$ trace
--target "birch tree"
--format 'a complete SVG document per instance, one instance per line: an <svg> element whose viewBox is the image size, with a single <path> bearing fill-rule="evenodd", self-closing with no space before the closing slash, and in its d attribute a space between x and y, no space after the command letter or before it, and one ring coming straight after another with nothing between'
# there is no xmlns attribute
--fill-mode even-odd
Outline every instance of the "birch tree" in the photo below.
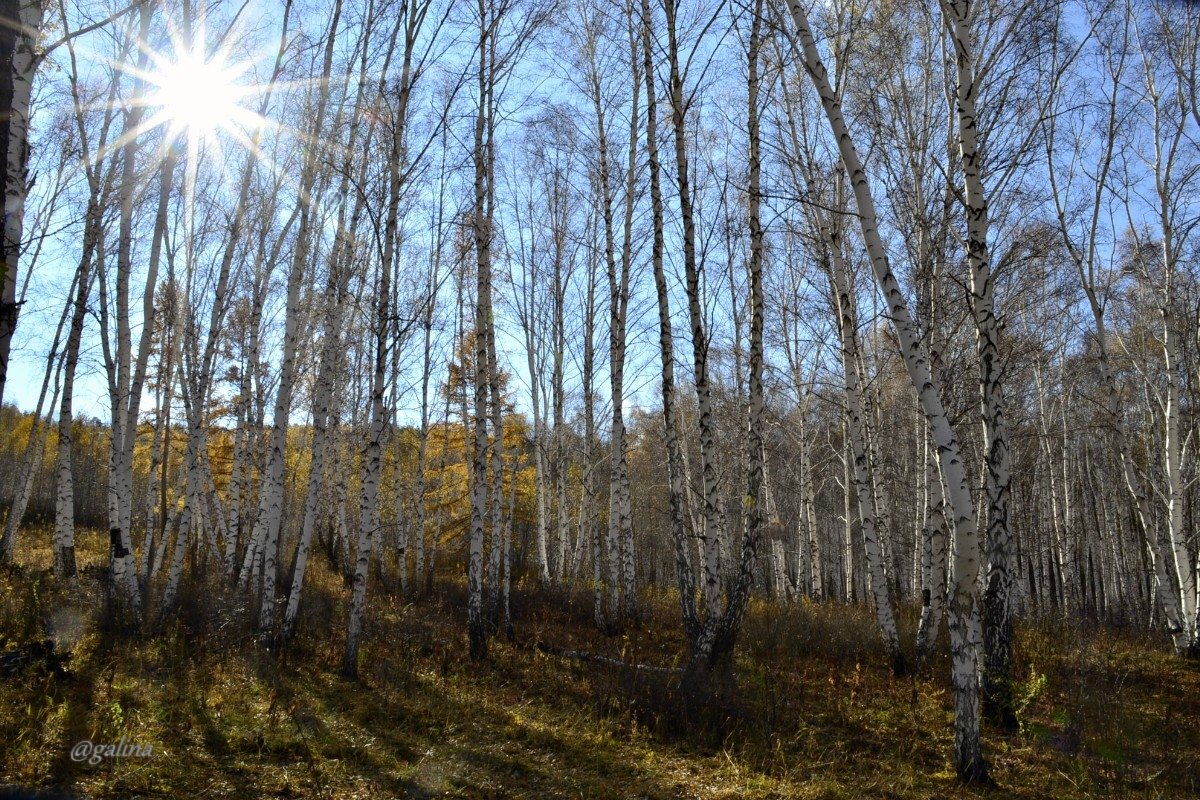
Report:
<svg viewBox="0 0 1200 800"><path fill-rule="evenodd" d="M1193 29L1178 36L1171 31L1178 24L1194 28L1196 18L1184 8L1178 20L1165 10L1140 20L1135 17L1135 35L1141 55L1142 86L1139 99L1148 118L1147 137L1142 154L1152 187L1145 197L1154 227L1138 226L1131 205L1144 198L1124 197L1123 201L1133 239L1132 269L1156 294L1163 376L1162 389L1154 392L1163 423L1162 462L1165 484L1161 492L1173 583L1178 589L1184 649L1191 653L1200 652L1200 641L1197 593L1198 568L1187 545L1184 515L1184 464L1190 446L1181 421L1181 362L1182 314L1178 307L1184 249L1200 222L1191 199L1196 186L1197 162L1188 156L1195 152L1196 135L1188 133L1189 104L1195 102L1195 86L1186 82L1187 73L1174 64L1196 64L1197 37ZM1152 229L1155 241L1145 236ZM1163 70L1161 59L1169 64Z"/></svg>
<svg viewBox="0 0 1200 800"><path fill-rule="evenodd" d="M357 675L357 661L374 533L379 520L378 501L381 466L381 443L386 422L384 396L390 348L400 348L417 317L402 317L391 287L396 278L398 249L403 243L402 212L412 175L437 135L437 129L412 153L409 141L414 92L428 65L436 57L438 19L428 17L434 7L432 0L408 0L396 21L384 61L384 75L388 72L394 46L399 36L398 75L394 103L389 103L391 134L385 172L387 205L378 258L374 324L374 367L370 387L370 418L367 441L364 448L358 543L343 673ZM433 26L433 34L427 38L423 36L427 21ZM403 560L399 568L407 569Z"/></svg>
<svg viewBox="0 0 1200 800"><path fill-rule="evenodd" d="M977 10L969 0L941 0L943 14L956 56L955 102L958 121L958 142L964 182L963 200L967 224L966 245L970 274L970 303L976 326L987 470L987 585L984 597L985 635L983 686L985 708L1006 728L1017 728L1012 685L1012 610L1014 544L1009 527L1011 460L1006 423L999 325L995 308L995 293L988 239L989 229L988 201L981 176L981 163L984 158L978 138L976 100L979 93L976 78L976 50L972 32L973 18Z"/></svg>
<svg viewBox="0 0 1200 800"><path fill-rule="evenodd" d="M823 107L854 196L864 243L900 343L905 365L929 423L949 492L954 521L953 589L950 602L952 653L952 679L955 702L955 764L960 779L973 784L989 781L981 750L978 697L979 693L978 668L981 640L979 594L976 578L979 564L979 547L974 508L957 437L947 420L938 389L931 372L928 354L909 310L908 302L890 268L887 250L880 236L874 202L858 152L842 112L841 101L831 85L809 24L807 13L798 0L789 0L788 7L795 29L795 44Z"/></svg>
<svg viewBox="0 0 1200 800"><path fill-rule="evenodd" d="M532 3L526 7L512 0L479 0L476 6L475 103L471 159L473 166L473 201L469 223L475 259L474 426L474 457L471 468L471 511L467 577L468 597L468 631L471 659L480 660L487 656L487 634L483 612L485 516L489 513L487 478L489 463L488 421L489 399L500 407L498 368L490 357L489 342L495 342L495 316L492 293L492 250L495 233L495 142L499 99L497 92L522 51L530 45L533 35L545 18L546 9ZM492 431L497 447L501 447L502 428ZM502 490L498 483L492 488L497 494Z"/></svg>
<svg viewBox="0 0 1200 800"><path fill-rule="evenodd" d="M471 508L468 565L468 632L471 659L480 660L487 656L487 638L483 613L483 566L487 489L488 442L487 419L489 383L487 374L488 356L488 333L494 322L491 293L491 258L492 224L489 205L493 142L490 135L494 132L493 103L496 78L495 61L496 45L492 40L504 7L497 8L493 0L477 0L478 27L476 88L477 92L472 157L474 169L473 204L470 222L474 241L476 289L474 371L474 457L471 468Z"/></svg>
<svg viewBox="0 0 1200 800"><path fill-rule="evenodd" d="M34 76L37 63L36 51L45 13L44 0L6 0L0 11L0 61L5 73L0 81L0 109L3 113L3 121L0 125L0 162L4 169L4 221L0 257L0 403L4 397L13 335L16 329L20 308L17 298L17 277L23 242L25 202L29 187L27 168L29 157L28 129Z"/></svg>
<svg viewBox="0 0 1200 800"><path fill-rule="evenodd" d="M74 280L75 289L63 357L63 375L57 423L58 439L56 458L56 503L53 548L55 573L64 577L74 576L76 568L74 545L74 480L72 472L72 436L74 385L90 292L97 270L96 263L104 260L104 210L113 185L115 161L93 160L92 153L103 153L115 114L109 111L101 118L95 149L90 142L85 102L74 51L70 48L70 86L74 109L74 121L84 159L88 196L79 261ZM106 95L110 110L117 91L117 81L114 76L110 81Z"/></svg>
<svg viewBox="0 0 1200 800"><path fill-rule="evenodd" d="M646 90L646 143L652 216L652 235L651 260L657 299L663 416L668 468L671 537L673 543L682 622L689 641L695 641L700 632L696 606L694 576L689 548L684 506L686 473L679 427L674 367L674 340L671 320L670 299L664 266L665 213L661 182L657 124L658 111L654 55L653 18L648 0L642 0L640 26Z"/></svg>
<svg viewBox="0 0 1200 800"><path fill-rule="evenodd" d="M263 475L258 516L252 539L261 546L262 586L258 626L264 632L271 632L275 623L276 581L280 529L282 522L282 505L284 456L296 367L296 352L298 344L300 290L313 238L311 201L321 155L316 143L322 141L328 98L328 87L334 52L343 6L341 0L334 0L331 22L325 36L321 77L314 91L314 107L308 145L305 149L297 193L299 208L297 239L288 273L285 315L285 329L278 388L276 394L267 464Z"/></svg>
<svg viewBox="0 0 1200 800"><path fill-rule="evenodd" d="M289 588L282 633L287 638L293 633L305 578L312 536L317 522L317 506L324 469L339 347L342 342L342 324L346 314L350 281L353 271L354 243L367 201L362 193L356 192L351 206L349 199L351 179L361 186L366 183L368 161L364 158L358 166L351 163L362 134L364 149L369 149L374 140L375 125L370 122L362 132L363 107L371 95L368 89L367 72L370 48L364 44L359 55L358 85L363 88L356 94L352 110L346 148L340 169L337 218L333 244L328 259L322 342L313 398L311 455L302 522ZM374 8L370 8L364 27L364 39L369 39L375 24Z"/></svg>
<svg viewBox="0 0 1200 800"><path fill-rule="evenodd" d="M906 671L904 655L900 645L880 537L881 533L873 500L874 469L868 458L868 424L861 385L861 355L858 339L858 315L850 277L852 273L844 255L841 236L828 221L822 225L825 231L830 287L841 339L842 367L845 387L846 418L852 464L853 492L856 498L863 547L869 572L869 584L876 615L895 674L900 675ZM844 202L840 197L833 205L838 215L843 216Z"/></svg>

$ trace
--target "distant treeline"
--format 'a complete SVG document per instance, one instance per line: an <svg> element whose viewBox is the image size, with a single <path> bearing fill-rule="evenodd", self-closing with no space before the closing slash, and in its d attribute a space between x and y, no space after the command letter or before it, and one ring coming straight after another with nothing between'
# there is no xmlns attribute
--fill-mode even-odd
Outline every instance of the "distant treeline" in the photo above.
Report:
<svg viewBox="0 0 1200 800"><path fill-rule="evenodd" d="M103 527L106 523L106 506L109 435L108 426L95 418L73 420L74 513L76 522L83 527ZM34 417L32 413L19 411L14 405L4 405L0 410L0 518L7 519L26 458ZM26 527L53 523L55 512L54 458L43 458L34 478L33 488L23 522ZM57 450L57 429L51 424L46 449L51 455Z"/></svg>

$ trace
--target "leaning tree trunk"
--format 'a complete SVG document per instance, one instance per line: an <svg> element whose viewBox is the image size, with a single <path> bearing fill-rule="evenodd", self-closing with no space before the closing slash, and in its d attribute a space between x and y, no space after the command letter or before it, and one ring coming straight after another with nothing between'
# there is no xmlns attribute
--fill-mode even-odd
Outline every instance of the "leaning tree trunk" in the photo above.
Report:
<svg viewBox="0 0 1200 800"><path fill-rule="evenodd" d="M138 577L145 595L151 578L155 552L160 548L166 537L167 522L169 515L168 503L170 458L171 410L175 394L175 383L178 370L175 360L176 353L175 320L176 299L173 280L169 277L165 290L167 306L166 315L160 326L162 334L155 404L155 424L151 449L150 478L146 500L146 529L138 569ZM230 492L237 492L239 471L236 454ZM243 417L238 414L239 435L241 431Z"/></svg>
<svg viewBox="0 0 1200 800"><path fill-rule="evenodd" d="M64 353L62 389L58 414L57 481L53 564L56 575L69 578L75 575L76 567L74 548L74 483L72 465L73 390L92 277L92 260L103 258L103 251L97 248L98 239L102 235L98 202L94 198L89 207L83 245L84 249L77 272L74 305Z"/></svg>
<svg viewBox="0 0 1200 800"><path fill-rule="evenodd" d="M43 410L52 378L53 390L49 405L52 409L58 402L61 386L61 370L60 343L66 322L74 305L74 298L77 291L79 274L77 270L55 332L54 337L47 354L45 372L33 414L25 455L22 460L15 492L11 502L0 544L0 565L12 564L17 533L32 495L33 485L42 463L51 427L43 419Z"/></svg>
<svg viewBox="0 0 1200 800"><path fill-rule="evenodd" d="M342 342L342 325L349 283L352 271L353 244L364 207L362 194L356 195L349 222L346 218L346 200L353 171L351 156L356 150L361 122L361 111L367 92L360 89L353 108L347 146L342 164L337 223L332 250L329 256L325 301L323 337L312 404L313 423L310 464L300 536L297 546L282 630L284 638L293 635L305 578L313 533L317 523L319 494L323 477L339 348ZM367 59L364 47L359 69L359 86L365 88ZM370 150L374 126L369 125L364 149ZM366 162L364 158L358 174L360 184L366 179Z"/></svg>
<svg viewBox="0 0 1200 800"><path fill-rule="evenodd" d="M982 636L977 579L980 553L974 506L957 436L950 425L930 365L928 353L909 310L908 301L891 270L886 249L878 228L878 217L865 172L841 109L841 100L832 87L800 0L787 0L806 69L819 96L854 194L863 239L898 338L905 366L926 415L937 450L954 517L953 589L950 600L952 665L952 680L955 704L955 766L961 780L972 783L988 782L987 768L982 754L979 723L979 693L978 664Z"/></svg>
<svg viewBox="0 0 1200 800"><path fill-rule="evenodd" d="M341 321L343 309L344 282L338 278L343 269L340 249L336 246L330 258L323 339L313 398L313 416L309 474L306 489L301 534L298 542L282 630L285 639L293 634L305 577L312 536L316 523L320 490L324 469L337 349L341 343Z"/></svg>

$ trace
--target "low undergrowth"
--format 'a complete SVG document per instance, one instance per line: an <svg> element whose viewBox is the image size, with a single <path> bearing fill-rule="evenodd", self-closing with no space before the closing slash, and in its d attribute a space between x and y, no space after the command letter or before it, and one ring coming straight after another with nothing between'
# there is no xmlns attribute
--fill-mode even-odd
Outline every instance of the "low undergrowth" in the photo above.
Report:
<svg viewBox="0 0 1200 800"><path fill-rule="evenodd" d="M542 652L538 642L658 667L679 666L682 649L676 606L666 593L643 596L641 623L619 636L602 636L590 627L590 592L544 595L518 587L512 601L516 636L492 638L490 659L478 665L467 660L462 582L443 575L431 595L413 604L372 586L358 682L339 676L346 608L344 583L318 560L312 567L297 639L284 651L262 647L252 635L247 614L216 585L188 585L179 614L138 635L101 625L103 536L80 536L81 576L64 586L49 576L47 554L35 548L18 550L19 567L0 574L0 649L19 654L49 636L60 664L28 662L0 681L0 784L55 788L88 797L395 797L662 798L1195 797L1200 791L1194 755L1200 751L1200 669L1173 657L1161 637L1046 622L1019 626L1017 694L1023 705L1020 734L985 731L985 749L1000 788L978 792L957 786L950 764L952 711L945 654L915 677L891 677L868 610L835 604L753 604L737 652L734 690L701 719L682 711L675 672L629 669ZM81 741L150 745L151 757L102 758L96 765L71 759L71 747Z"/></svg>

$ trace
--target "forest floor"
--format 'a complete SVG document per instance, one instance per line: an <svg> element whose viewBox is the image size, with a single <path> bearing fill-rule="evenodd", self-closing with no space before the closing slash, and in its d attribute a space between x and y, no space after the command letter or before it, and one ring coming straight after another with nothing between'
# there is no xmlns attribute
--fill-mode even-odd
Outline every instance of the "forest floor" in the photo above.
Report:
<svg viewBox="0 0 1200 800"><path fill-rule="evenodd" d="M462 588L449 578L417 605L404 602L373 584L358 682L340 677L347 592L340 578L316 558L297 640L282 654L256 646L241 615L230 610L213 587L189 586L181 613L152 634L134 637L98 629L105 536L85 532L79 538L80 578L64 587L49 576L49 550L26 545L18 550L19 568L0 573L0 653L52 635L66 660L64 672L32 665L0 678L0 788L53 788L70 797L493 798L1044 798L1200 796L1200 666L1171 657L1166 640L1141 634L1047 623L1018 626L1018 646L1022 731L1009 735L985 728L985 749L997 789L960 788L951 770L952 714L945 654L917 677L891 677L867 610L835 604L754 605L738 647L734 693L722 700L720 710L690 719L680 710L670 673L631 669L548 654L537 645L585 650L634 663L671 667L682 652L677 609L668 595L643 597L644 622L621 637L593 632L588 592L545 599L524 591L513 594L515 638L494 637L486 663L467 660ZM71 747L82 741L150 745L151 757L105 758L95 765L71 760Z"/></svg>

